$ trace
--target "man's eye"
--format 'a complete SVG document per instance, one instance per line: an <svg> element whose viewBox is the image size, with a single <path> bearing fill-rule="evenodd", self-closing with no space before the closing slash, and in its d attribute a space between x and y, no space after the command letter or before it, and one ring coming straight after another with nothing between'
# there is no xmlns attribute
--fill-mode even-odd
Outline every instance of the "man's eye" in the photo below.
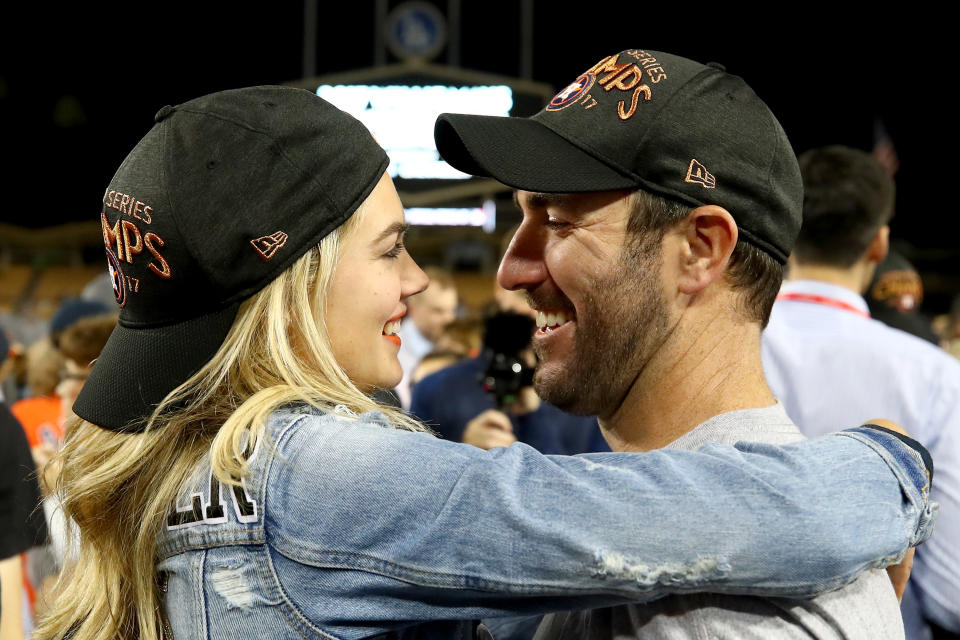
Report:
<svg viewBox="0 0 960 640"><path fill-rule="evenodd" d="M553 216L548 215L546 220L545 225L548 229L555 230L560 230L569 227L569 223L559 219Z"/></svg>

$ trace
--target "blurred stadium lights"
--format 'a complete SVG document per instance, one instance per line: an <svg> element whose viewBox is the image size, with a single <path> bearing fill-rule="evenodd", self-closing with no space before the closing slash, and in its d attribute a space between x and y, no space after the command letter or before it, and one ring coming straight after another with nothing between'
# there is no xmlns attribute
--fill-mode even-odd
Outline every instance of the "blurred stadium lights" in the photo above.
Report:
<svg viewBox="0 0 960 640"><path fill-rule="evenodd" d="M447 164L440 158L435 146L433 136L434 124L438 115L445 112L498 116L509 116L514 104L513 89L504 85L480 86L454 86L432 85L421 86L399 85L333 85L323 84L316 89L316 94L363 122L390 157L389 173L393 178L410 179L466 179L470 177Z"/></svg>
<svg viewBox="0 0 960 640"><path fill-rule="evenodd" d="M489 199L484 202L482 207L466 208L440 207L435 208L417 207L405 209L406 220L409 224L417 226L464 226L479 227L488 233L494 233L496 226L496 206L494 201Z"/></svg>

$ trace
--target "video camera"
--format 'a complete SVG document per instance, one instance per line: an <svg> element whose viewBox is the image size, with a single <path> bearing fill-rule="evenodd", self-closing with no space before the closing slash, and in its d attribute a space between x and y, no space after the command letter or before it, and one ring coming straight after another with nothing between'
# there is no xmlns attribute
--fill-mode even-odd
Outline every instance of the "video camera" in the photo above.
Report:
<svg viewBox="0 0 960 640"><path fill-rule="evenodd" d="M481 375L481 382L483 389L494 396L496 407L499 411L515 402L521 389L532 385L533 381L534 368L527 365L524 352L529 348L535 325L534 321L527 316L511 312L499 312L484 320L484 336L482 357L486 358L488 362L486 369Z"/></svg>

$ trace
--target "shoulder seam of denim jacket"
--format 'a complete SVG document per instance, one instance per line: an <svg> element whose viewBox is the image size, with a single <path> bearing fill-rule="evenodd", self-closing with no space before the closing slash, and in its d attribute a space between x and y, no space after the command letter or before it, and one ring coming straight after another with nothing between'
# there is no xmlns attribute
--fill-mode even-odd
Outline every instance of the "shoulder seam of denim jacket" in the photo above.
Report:
<svg viewBox="0 0 960 640"><path fill-rule="evenodd" d="M162 560L178 554L225 546L255 546L267 543L264 529L261 527L237 532L241 534L248 533L256 536L247 537L242 535L235 538L224 536L215 536L216 539L191 540L191 534L187 534L188 539L183 541L169 540L158 545L158 560Z"/></svg>

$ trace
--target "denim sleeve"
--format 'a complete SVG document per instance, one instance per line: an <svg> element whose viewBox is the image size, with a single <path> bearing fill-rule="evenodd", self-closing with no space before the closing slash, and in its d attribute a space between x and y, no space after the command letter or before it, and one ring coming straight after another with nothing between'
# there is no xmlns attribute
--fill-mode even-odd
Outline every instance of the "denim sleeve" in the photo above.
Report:
<svg viewBox="0 0 960 640"><path fill-rule="evenodd" d="M298 421L281 433L270 465L264 514L268 541L291 583L283 585L296 600L334 602L336 592L348 595L331 609L331 616L351 617L342 607L361 607L363 615L426 619L475 617L601 606L626 601L647 601L671 593L699 591L803 597L842 586L864 570L895 562L911 544L928 537L934 516L919 480L926 470L898 439L862 429L786 446L751 443L706 446L697 451L666 450L643 453L599 453L576 456L544 456L522 443L489 451L364 422L312 416Z"/></svg>

